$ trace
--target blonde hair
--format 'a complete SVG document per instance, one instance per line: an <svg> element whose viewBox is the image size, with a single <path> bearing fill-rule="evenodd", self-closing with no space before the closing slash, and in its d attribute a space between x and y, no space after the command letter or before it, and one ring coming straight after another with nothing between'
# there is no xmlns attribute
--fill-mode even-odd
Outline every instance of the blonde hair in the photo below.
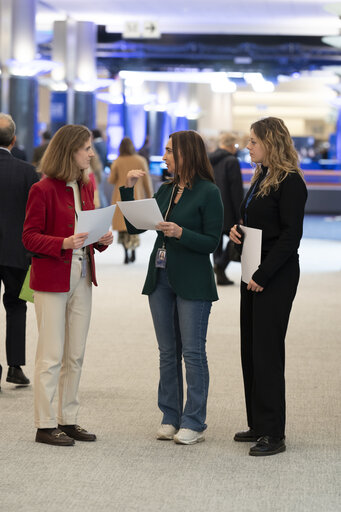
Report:
<svg viewBox="0 0 341 512"><path fill-rule="evenodd" d="M255 122L250 126L256 136L261 142L266 152L266 157L268 168L268 172L261 184L257 195L262 197L268 195L271 189L277 190L281 182L291 173L298 173L304 181L304 176L298 164L298 155L296 151L290 134L282 119L272 117L268 117ZM255 173L251 181L252 185L257 179L262 171L261 164L257 163Z"/></svg>
<svg viewBox="0 0 341 512"><path fill-rule="evenodd" d="M73 125L69 124L62 127L58 130L51 140L41 160L38 170L47 176L66 182L74 180L80 180L86 183L90 180L85 169L79 169L75 162L74 155L91 137L91 132L87 127L80 125Z"/></svg>
<svg viewBox="0 0 341 512"><path fill-rule="evenodd" d="M236 140L237 142L237 137L233 134L229 132L222 132L219 136L219 140L218 142L219 146L224 146L226 147L235 146Z"/></svg>

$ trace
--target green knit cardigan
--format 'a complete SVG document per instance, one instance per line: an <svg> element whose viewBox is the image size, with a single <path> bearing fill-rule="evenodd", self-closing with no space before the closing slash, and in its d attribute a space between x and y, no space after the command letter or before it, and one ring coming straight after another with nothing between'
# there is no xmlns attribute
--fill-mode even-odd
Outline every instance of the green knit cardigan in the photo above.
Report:
<svg viewBox="0 0 341 512"><path fill-rule="evenodd" d="M150 258L147 276L142 293L148 295L152 293L156 287L159 268L155 268L155 260L157 249L161 247L164 241L167 252L167 260L166 269L170 285L176 294L187 300L199 300L216 301L218 297L210 255L216 248L219 242L223 225L223 206L219 189L216 185L209 181L196 178L191 189L185 188L179 202L173 206L168 221L174 222L183 228L181 239L164 237L163 232L157 232L157 237ZM164 217L169 204L173 188L173 183L166 183L161 186L154 196ZM120 187L122 201L134 200L133 188ZM142 233L143 231L136 229L125 219L128 232L132 234Z"/></svg>

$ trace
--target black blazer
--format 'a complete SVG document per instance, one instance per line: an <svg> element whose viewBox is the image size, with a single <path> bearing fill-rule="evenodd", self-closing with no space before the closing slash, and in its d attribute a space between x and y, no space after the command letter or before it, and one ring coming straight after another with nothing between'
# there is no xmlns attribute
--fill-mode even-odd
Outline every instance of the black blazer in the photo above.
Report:
<svg viewBox="0 0 341 512"><path fill-rule="evenodd" d="M289 173L276 190L271 189L267 196L261 197L256 194L259 187L260 181L256 184L255 192L246 209L246 205L252 189L251 186L241 206L241 211L245 224L250 227L262 229L262 248L261 265L251 278L263 288L277 271L291 258L296 258L303 231L304 210L307 197L307 189L304 181L297 172ZM263 167L263 176L266 175L267 168Z"/></svg>
<svg viewBox="0 0 341 512"><path fill-rule="evenodd" d="M39 178L33 166L25 162L14 157L11 153L0 147L0 265L5 266L27 269L30 261L27 252L24 248L22 241L22 234L25 215L26 204L30 188Z"/></svg>

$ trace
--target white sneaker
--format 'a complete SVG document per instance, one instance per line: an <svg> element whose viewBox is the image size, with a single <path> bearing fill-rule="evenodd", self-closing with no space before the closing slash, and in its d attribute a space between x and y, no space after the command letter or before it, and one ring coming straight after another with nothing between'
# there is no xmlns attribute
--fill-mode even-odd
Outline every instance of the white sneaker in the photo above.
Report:
<svg viewBox="0 0 341 512"><path fill-rule="evenodd" d="M180 428L180 429L176 435L174 435L174 439L175 443L188 445L195 444L201 442L205 440L204 433L185 428Z"/></svg>
<svg viewBox="0 0 341 512"><path fill-rule="evenodd" d="M156 438L159 440L173 440L174 436L178 431L173 425L167 424L161 424L161 425L157 432Z"/></svg>

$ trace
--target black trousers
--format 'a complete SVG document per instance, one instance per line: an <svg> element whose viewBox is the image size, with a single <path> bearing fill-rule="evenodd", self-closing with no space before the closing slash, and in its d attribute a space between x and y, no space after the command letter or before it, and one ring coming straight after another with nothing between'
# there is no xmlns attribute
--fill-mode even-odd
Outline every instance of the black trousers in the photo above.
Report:
<svg viewBox="0 0 341 512"><path fill-rule="evenodd" d="M25 365L26 326L26 311L27 309L26 302L18 298L20 292L26 275L27 271L22 269L0 265L0 287L2 282L4 286L3 302L6 312L6 353L8 366Z"/></svg>
<svg viewBox="0 0 341 512"><path fill-rule="evenodd" d="M294 255L275 275L269 282L262 292L247 291L247 284L241 282L241 353L246 405L248 425L260 436L284 437L286 409L285 400L285 337L292 305L296 292L299 279L299 269L298 256Z"/></svg>
<svg viewBox="0 0 341 512"><path fill-rule="evenodd" d="M218 246L214 252L213 255L214 264L218 267L224 270L226 269L231 260L231 244L233 244L234 243L230 240L229 240L224 249L224 234L222 234Z"/></svg>

